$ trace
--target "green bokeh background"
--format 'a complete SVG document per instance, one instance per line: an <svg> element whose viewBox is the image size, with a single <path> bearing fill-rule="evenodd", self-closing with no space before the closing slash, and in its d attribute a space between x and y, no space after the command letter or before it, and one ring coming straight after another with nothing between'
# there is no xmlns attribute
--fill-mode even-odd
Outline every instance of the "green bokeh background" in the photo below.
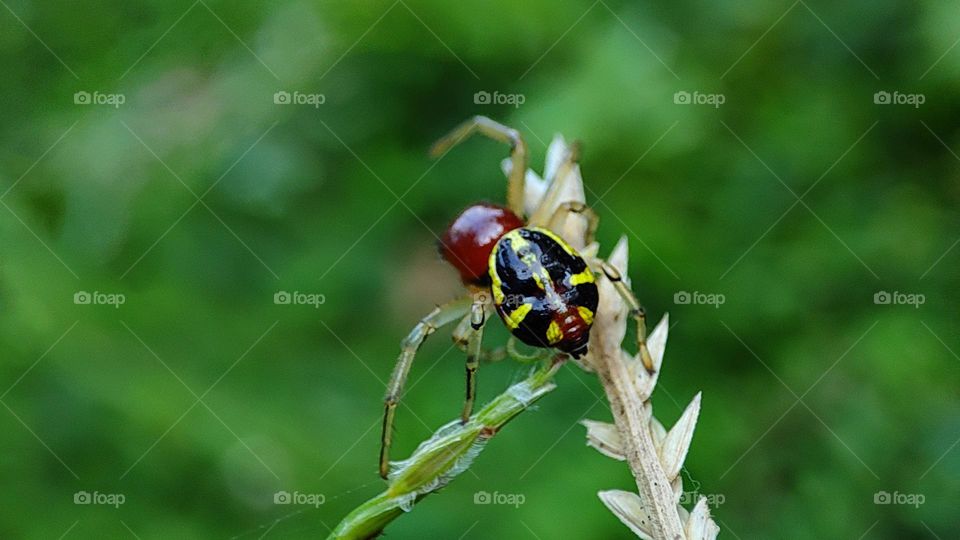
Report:
<svg viewBox="0 0 960 540"><path fill-rule="evenodd" d="M1 538L196 538L323 537L349 509L382 489L375 470L382 392L403 334L434 304L453 298L459 285L433 251L434 237L460 208L477 199L503 200L502 145L477 139L432 163L424 152L435 138L471 114L487 114L523 131L538 169L554 132L581 140L588 199L602 217L599 235L606 250L624 233L631 243L633 286L655 320L669 310L673 326L654 410L668 426L698 390L704 404L684 480L714 498L722 538L951 538L959 532L960 437L957 294L960 78L960 15L950 2L672 2L512 2L100 1L73 3L6 0L0 10L0 190L0 341ZM470 471L390 527L391 538L630 538L596 498L597 490L632 487L627 468L586 448L579 418L610 419L596 378L570 367L559 374L559 389L497 436ZM398 423L396 454L402 456L461 408L462 356L440 332L419 357ZM484 402L527 371L506 361L480 368L480 400ZM277 490L324 494L320 508L273 505ZM325 94L321 107L273 104L279 90ZM279 290L323 294L320 307L274 305ZM121 307L74 304L76 291L123 293ZM74 104L76 91L124 94L121 107ZM124 494L123 506L75 505L77 491ZM724 94L723 106L674 104L677 91ZM524 95L520 107L474 104L475 91ZM673 296L681 291L723 294L723 305L677 305ZM520 507L473 504L478 491L524 495ZM923 94L922 106L874 104L877 91ZM878 291L924 294L923 305L876 305ZM923 495L922 506L874 504L879 491ZM506 337L499 329L488 334L491 345Z"/></svg>

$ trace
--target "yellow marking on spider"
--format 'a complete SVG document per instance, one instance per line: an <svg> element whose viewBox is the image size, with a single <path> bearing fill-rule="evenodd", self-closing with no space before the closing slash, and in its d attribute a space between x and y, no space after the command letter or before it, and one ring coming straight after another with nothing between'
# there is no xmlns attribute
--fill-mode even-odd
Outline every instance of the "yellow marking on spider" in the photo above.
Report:
<svg viewBox="0 0 960 540"><path fill-rule="evenodd" d="M547 330L546 336L549 344L553 345L560 341L563 336L562 332L559 326L556 321L551 321L551 322Z"/></svg>
<svg viewBox="0 0 960 540"><path fill-rule="evenodd" d="M502 304L505 298L502 289L502 281L496 270L496 257L498 252L502 245L498 242L491 251L488 260L488 273L491 278L491 289L497 304Z"/></svg>
<svg viewBox="0 0 960 540"><path fill-rule="evenodd" d="M595 279L592 273L589 268L585 268L582 272L570 276L570 285L575 286L586 283L594 283Z"/></svg>
<svg viewBox="0 0 960 540"><path fill-rule="evenodd" d="M520 324L526 316L532 309L533 305L529 303L524 303L512 312L508 314L505 320L508 327L512 330L518 328Z"/></svg>
<svg viewBox="0 0 960 540"><path fill-rule="evenodd" d="M502 281L496 270L497 255L501 249L505 249L503 239L511 239L510 249L515 250L520 247L528 244L527 240L520 236L518 230L513 230L504 235L495 245L488 258L488 272L491 278L495 297L502 298L497 302L502 302L503 293L502 292Z"/></svg>
<svg viewBox="0 0 960 540"><path fill-rule="evenodd" d="M536 256L529 256L524 258L524 263L531 268L531 272L532 278L536 284L541 290L546 291L546 283L550 278L546 271L543 268L536 264Z"/></svg>
<svg viewBox="0 0 960 540"><path fill-rule="evenodd" d="M520 229L515 229L508 232L501 238L501 242L505 239L509 239L511 242L511 247L514 251L518 251L524 247L526 247L529 245L529 241L521 236Z"/></svg>
<svg viewBox="0 0 960 540"><path fill-rule="evenodd" d="M528 229L542 233L550 238L560 245L563 250L569 255L580 258L580 256L568 243L555 233L547 229L539 227L528 227Z"/></svg>
<svg viewBox="0 0 960 540"><path fill-rule="evenodd" d="M498 276L494 273L492 273L493 278L493 282L491 285L491 290L493 294L495 303L498 304L502 304L505 300L505 296L502 290L502 284Z"/></svg>
<svg viewBox="0 0 960 540"><path fill-rule="evenodd" d="M580 315L583 320L587 325L592 325L594 317L594 313L588 308L582 306L578 306L577 308Z"/></svg>

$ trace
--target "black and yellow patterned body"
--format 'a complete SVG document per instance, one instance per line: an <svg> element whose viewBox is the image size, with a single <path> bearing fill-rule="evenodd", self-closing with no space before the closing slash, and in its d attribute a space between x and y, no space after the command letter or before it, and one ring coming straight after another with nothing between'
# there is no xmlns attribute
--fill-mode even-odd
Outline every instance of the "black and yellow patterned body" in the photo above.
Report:
<svg viewBox="0 0 960 540"><path fill-rule="evenodd" d="M563 240L549 230L533 227L521 227L504 234L495 245L489 257L489 271L493 296L498 313L513 335L523 342L534 347L555 348L568 353L576 358L586 353L589 334L598 304L598 292L594 276L583 258Z"/></svg>

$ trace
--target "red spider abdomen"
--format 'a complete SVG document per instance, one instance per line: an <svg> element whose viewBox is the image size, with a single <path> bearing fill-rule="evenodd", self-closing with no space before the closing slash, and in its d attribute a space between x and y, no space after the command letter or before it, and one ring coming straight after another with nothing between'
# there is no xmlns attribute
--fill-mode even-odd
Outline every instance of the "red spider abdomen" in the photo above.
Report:
<svg viewBox="0 0 960 540"><path fill-rule="evenodd" d="M488 268L490 254L497 241L505 234L524 225L522 219L505 207L485 203L469 206L448 227L440 241L441 254L460 274L462 281L466 284L485 285L490 283Z"/></svg>

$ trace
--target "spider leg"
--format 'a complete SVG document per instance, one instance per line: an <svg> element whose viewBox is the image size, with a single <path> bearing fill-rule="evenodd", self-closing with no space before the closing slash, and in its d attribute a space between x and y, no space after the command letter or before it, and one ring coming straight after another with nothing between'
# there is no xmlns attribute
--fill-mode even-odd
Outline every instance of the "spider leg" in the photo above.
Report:
<svg viewBox="0 0 960 540"><path fill-rule="evenodd" d="M552 231L560 231L566 220L570 214L583 216L587 221L587 228L585 236L585 245L590 245L595 239L595 234L599 222L599 218L594 210L585 204L580 202L569 201L563 203L555 210L548 223L548 228Z"/></svg>
<svg viewBox="0 0 960 540"><path fill-rule="evenodd" d="M396 408L414 358L420 347L427 337L437 329L461 318L469 311L473 300L469 296L437 307L422 319L413 329L403 341L401 345L401 351L388 385L384 401L384 416L382 429L379 468L380 476L386 479L389 467L389 451L392 441L392 429Z"/></svg>
<svg viewBox="0 0 960 540"><path fill-rule="evenodd" d="M471 332L468 339L466 366L466 396L461 418L462 423L467 422L472 413L476 392L476 372L478 368L481 351L482 332L485 321L484 303L480 301L475 301L471 309L470 320Z"/></svg>
<svg viewBox="0 0 960 540"><path fill-rule="evenodd" d="M453 332L453 343L463 352L467 354L470 335L474 332L471 323L472 314L468 314L458 323ZM509 355L506 347L501 346L491 349L481 348L479 355L479 361L484 362L498 362L504 360Z"/></svg>
<svg viewBox="0 0 960 540"><path fill-rule="evenodd" d="M472 330L471 323L472 315L467 313L454 328L452 335L453 342L461 351L466 352Z"/></svg>
<svg viewBox="0 0 960 540"><path fill-rule="evenodd" d="M512 167L508 180L507 205L516 215L523 217L524 210L525 177L527 169L528 152L526 143L518 131L494 121L484 116L475 116L454 129L438 141L431 147L430 155L435 158L442 155L474 133L479 133L497 141L510 144Z"/></svg>
<svg viewBox="0 0 960 540"><path fill-rule="evenodd" d="M646 343L646 334L645 311L630 288L625 284L619 271L614 267L605 261L601 261L600 265L603 272L607 278L613 285L629 309L630 316L633 317L637 326L637 347L643 364L648 373L653 374L655 371L652 358Z"/></svg>
<svg viewBox="0 0 960 540"><path fill-rule="evenodd" d="M544 354L549 353L548 349L536 349L537 352L531 353L524 353L517 349L517 339L511 335L506 344L506 353L512 358L520 362L532 362L542 360L544 359Z"/></svg>

